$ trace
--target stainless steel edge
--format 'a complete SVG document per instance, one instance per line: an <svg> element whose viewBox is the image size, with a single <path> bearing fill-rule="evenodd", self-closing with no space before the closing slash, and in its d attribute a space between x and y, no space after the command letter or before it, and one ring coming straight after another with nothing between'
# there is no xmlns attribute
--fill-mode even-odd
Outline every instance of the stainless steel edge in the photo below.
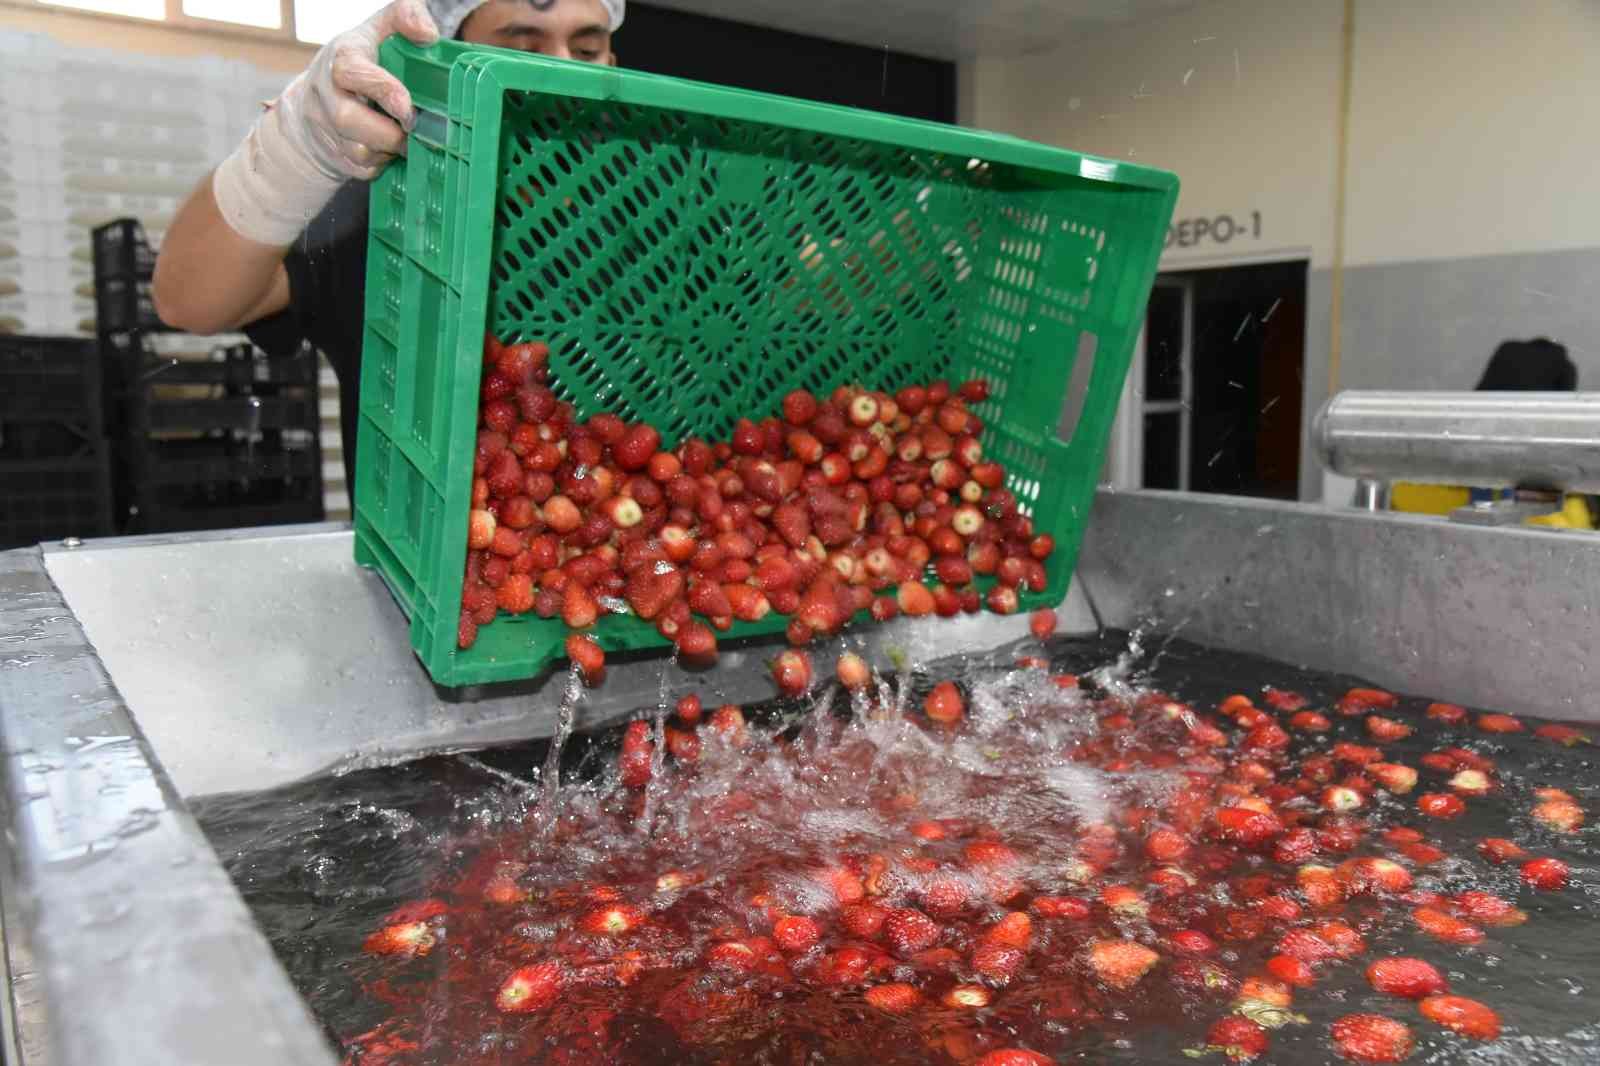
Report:
<svg viewBox="0 0 1600 1066"><path fill-rule="evenodd" d="M34 1057L61 1066L282 1066L333 1066L334 1056L192 818L185 810L35 549L0 553L0 765L10 850L8 935L21 933L35 950L43 1002L49 1005L47 1049Z"/></svg>
<svg viewBox="0 0 1600 1066"><path fill-rule="evenodd" d="M1259 654L1316 669L1352 674L1397 691L1475 706L1568 720L1600 721L1600 535L1542 529L1471 527L1430 518L1181 493L1104 491L1098 496L1080 559L1080 574L1109 626L1147 625L1210 646Z"/></svg>

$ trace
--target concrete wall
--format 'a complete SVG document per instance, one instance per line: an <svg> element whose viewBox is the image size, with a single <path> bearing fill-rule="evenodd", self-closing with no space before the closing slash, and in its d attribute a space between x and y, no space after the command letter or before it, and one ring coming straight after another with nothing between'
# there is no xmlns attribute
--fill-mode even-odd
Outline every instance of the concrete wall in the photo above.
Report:
<svg viewBox="0 0 1600 1066"><path fill-rule="evenodd" d="M1600 275L1600 198L1592 189L1600 164L1600 138L1592 137L1594 103L1600 96L1600 5L1592 0L1531 0L1513 7L1490 0L1354 0L1353 13L1339 386L1362 388L1471 388L1496 343L1511 336L1548 335L1568 344L1586 387L1600 389L1600 302L1591 298ZM1182 269L1276 255L1310 258L1305 407L1308 421L1329 393L1344 18L1344 0L1214 0L1159 19L1099 32L1063 47L1022 57L981 55L968 62L971 120L978 126L1174 169L1185 182L1177 218L1207 221L1210 235L1192 225L1162 260L1166 269ZM1307 454L1301 495L1320 498L1322 481ZM1224 215L1242 232L1222 242L1215 233Z"/></svg>

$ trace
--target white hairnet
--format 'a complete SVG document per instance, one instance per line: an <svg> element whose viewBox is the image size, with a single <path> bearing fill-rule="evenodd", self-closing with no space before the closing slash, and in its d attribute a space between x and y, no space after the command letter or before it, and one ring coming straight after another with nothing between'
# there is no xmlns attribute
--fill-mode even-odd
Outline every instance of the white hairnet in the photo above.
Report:
<svg viewBox="0 0 1600 1066"><path fill-rule="evenodd" d="M462 24L472 12L483 5L488 0L428 0L428 7L439 29L441 36L446 39L455 38ZM608 13L612 33L620 28L624 21L626 0L599 0Z"/></svg>

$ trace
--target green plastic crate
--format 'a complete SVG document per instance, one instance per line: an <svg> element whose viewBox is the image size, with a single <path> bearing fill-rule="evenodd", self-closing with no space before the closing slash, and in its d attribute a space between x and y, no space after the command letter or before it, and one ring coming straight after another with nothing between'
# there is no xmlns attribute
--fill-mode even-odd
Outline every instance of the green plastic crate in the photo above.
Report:
<svg viewBox="0 0 1600 1066"><path fill-rule="evenodd" d="M372 190L355 515L356 560L381 572L410 620L411 644L437 683L451 686L531 678L564 655L561 622L501 615L465 653L456 649L484 335L549 341L555 388L585 416L606 409L657 426L669 444L688 434L725 439L737 417L773 414L787 390L855 383L886 390L939 378L988 377L986 451L1006 464L1016 496L1058 546L1047 591L1022 597L1028 608L1064 599L1179 184L1173 175L993 134L454 42L421 49L392 38L381 59L410 88L420 113L405 159L387 168ZM609 650L666 646L651 624L611 615L597 625L595 637ZM735 625L728 638L780 632L787 620ZM1070 391L1081 411L1067 442L1057 432Z"/></svg>

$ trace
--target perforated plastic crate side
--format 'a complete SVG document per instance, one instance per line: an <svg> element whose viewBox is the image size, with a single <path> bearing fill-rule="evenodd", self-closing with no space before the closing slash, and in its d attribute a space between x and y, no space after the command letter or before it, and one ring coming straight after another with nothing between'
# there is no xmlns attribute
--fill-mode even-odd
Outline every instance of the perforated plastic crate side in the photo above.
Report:
<svg viewBox="0 0 1600 1066"><path fill-rule="evenodd" d="M507 616L484 628L470 653L454 651L462 563L468 500L483 326L492 321L496 334L561 338L567 330L507 303L531 278L492 277L496 254L505 252L507 219L530 207L575 202L547 170L536 197L508 201L500 183L529 173L510 131L528 129L527 101L562 109L570 120L589 101L605 111L610 131L647 117L681 127L706 122L709 196L724 207L769 188L775 150L785 179L807 175L787 153L826 157L812 210L822 218L863 192L844 157L904 148L916 157L889 198L950 214L978 210L979 245L959 249L965 271L934 263L947 283L934 308L959 337L912 322L881 344L836 344L833 361L797 358L751 390L731 392L692 420L674 411L617 384L637 367L607 366L572 338L551 360L558 380L585 415L604 407L653 420L673 439L687 432L719 434L736 414L771 412L787 387L857 381L889 389L912 379L978 372L998 381L997 396L983 407L988 448L1012 464L1012 488L1060 546L1049 589L1023 598L1027 606L1058 601L1065 592L1121 384L1178 186L1171 176L995 136L658 78L442 45L428 53L390 43L384 53L393 70L423 72L413 94L437 102L441 70L449 69L448 122L419 123L408 163L392 168L375 190L357 515L358 559L381 570L412 619L412 643L437 682L463 684L527 677L561 655L562 624ZM836 249L821 228L811 251L822 281L794 269L801 249L780 249L778 274L803 291L774 296L775 314L801 317L852 285L893 289L894 260L869 247ZM1080 350L1094 358L1071 443L1055 440L1054 427ZM617 615L601 620L597 636L612 649L663 645L649 624ZM416 398L424 385L451 398L446 417L418 424ZM885 238L906 261L929 252L937 230ZM580 317L606 301L604 288L572 286L563 297ZM730 637L780 631L785 620L773 616L760 624L735 626ZM403 248L394 248L393 205L405 203ZM630 128L629 160L649 146ZM381 294L401 277L399 306ZM686 276L699 261L689 255L676 264ZM978 171L966 185L951 179L965 168ZM867 317L848 310L841 332ZM435 381L417 379L419 365L434 367ZM1011 186L983 185L990 169ZM731 129L749 143L722 144Z"/></svg>

